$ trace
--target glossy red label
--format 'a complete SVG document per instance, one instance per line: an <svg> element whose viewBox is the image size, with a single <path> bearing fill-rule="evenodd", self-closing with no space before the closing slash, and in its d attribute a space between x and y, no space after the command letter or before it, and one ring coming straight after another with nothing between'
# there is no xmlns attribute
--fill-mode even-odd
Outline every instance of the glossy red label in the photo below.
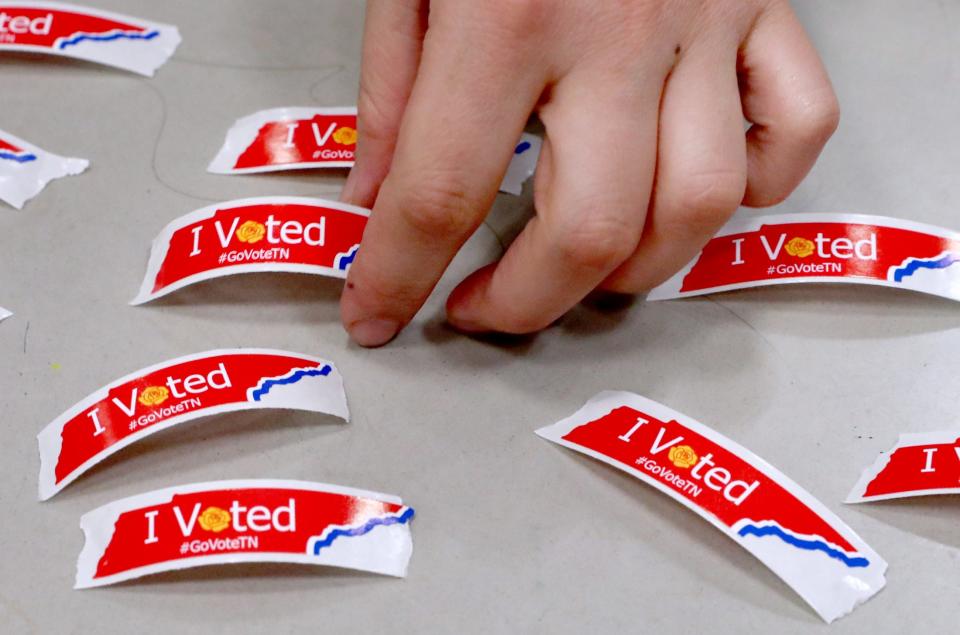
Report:
<svg viewBox="0 0 960 635"><path fill-rule="evenodd" d="M153 281L152 290L156 292L191 276L242 265L271 264L315 266L345 272L353 260L367 222L367 216L331 208L296 204L255 204L218 210L211 216L176 229L169 240L169 245Z"/></svg>
<svg viewBox="0 0 960 635"><path fill-rule="evenodd" d="M138 26L95 15L27 5L19 6L0 6L0 45L25 45L67 51L73 46L85 41L109 41L115 39L136 39L149 40L160 34L155 31L150 31Z"/></svg>
<svg viewBox="0 0 960 635"><path fill-rule="evenodd" d="M960 492L960 432L957 438L950 442L899 447L893 451L886 466L868 483L861 496L868 498L909 492L921 494L930 490L943 490L952 489Z"/></svg>
<svg viewBox="0 0 960 635"><path fill-rule="evenodd" d="M318 114L308 119L286 119L267 122L260 127L255 138L246 149L240 153L233 168L242 169L310 163L318 164L353 162L355 157L357 116L353 114Z"/></svg>
<svg viewBox="0 0 960 635"><path fill-rule="evenodd" d="M868 566L865 558L849 556L857 550L828 523L799 499L761 471L728 450L676 421L660 421L651 415L623 405L607 415L570 430L562 439L598 452L665 485L697 507L703 509L739 535L765 535L775 532L787 544L802 549L822 551L852 567ZM778 526L771 530L768 521L774 521Z"/></svg>
<svg viewBox="0 0 960 635"><path fill-rule="evenodd" d="M763 225L759 230L721 236L711 240L682 282L681 293L752 282L798 278L856 278L901 283L921 269L943 269L960 262L960 242L921 232L902 228L854 223L797 222Z"/></svg>
<svg viewBox="0 0 960 635"><path fill-rule="evenodd" d="M269 385L264 390L265 380L286 376L294 369L317 366L316 362L296 357L260 354L226 354L170 365L110 388L106 396L66 421L61 432L62 441L55 468L55 483L60 483L86 462L130 435L162 423L170 418L195 413L199 416L204 412L225 405L260 401L269 391Z"/></svg>
<svg viewBox="0 0 960 635"><path fill-rule="evenodd" d="M317 556L335 543L364 535L380 526L407 523L413 517L414 511L405 505L337 493L292 489L226 489L173 495L168 502L122 512L115 523L112 535L96 566L94 580L142 567L184 559L235 553L307 554Z"/></svg>

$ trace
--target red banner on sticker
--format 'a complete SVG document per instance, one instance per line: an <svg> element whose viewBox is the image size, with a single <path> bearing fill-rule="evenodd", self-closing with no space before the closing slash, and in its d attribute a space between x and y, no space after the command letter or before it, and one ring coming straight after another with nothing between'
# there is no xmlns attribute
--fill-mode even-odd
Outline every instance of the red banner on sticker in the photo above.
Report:
<svg viewBox="0 0 960 635"><path fill-rule="evenodd" d="M323 484L292 481L253 480L212 482L166 489L117 501L85 515L80 522L87 540L78 562L76 588L105 585L158 572L219 563L270 561L340 566L403 577L412 549L409 525L415 511L393 496Z"/></svg>
<svg viewBox="0 0 960 635"><path fill-rule="evenodd" d="M960 233L896 219L855 215L802 214L735 219L705 246L700 255L679 273L649 294L651 300L669 299L764 285L803 282L854 282L904 288L960 300Z"/></svg>
<svg viewBox="0 0 960 635"><path fill-rule="evenodd" d="M943 494L960 494L960 429L939 432L901 435L897 445L888 452L883 454L863 472L860 479L847 498L847 503L857 503L907 497Z"/></svg>
<svg viewBox="0 0 960 635"><path fill-rule="evenodd" d="M41 500L51 497L98 462L141 438L184 421L231 411L259 408L295 409L329 413L347 419L348 413L340 375L332 363L320 359L282 351L254 349L230 349L203 353L173 360L131 374L90 395L47 426L38 437L41 457L40 490Z"/></svg>
<svg viewBox="0 0 960 635"><path fill-rule="evenodd" d="M214 205L188 214L170 223L154 241L146 275L139 294L132 304L147 302L199 281L239 273L262 272L284 272L309 273L344 278L356 255L369 215L367 210L339 203L298 197L267 197L241 200Z"/></svg>
<svg viewBox="0 0 960 635"><path fill-rule="evenodd" d="M91 8L56 2L0 2L0 50L39 52L92 61L150 75L172 55L180 42L180 37L176 27Z"/></svg>

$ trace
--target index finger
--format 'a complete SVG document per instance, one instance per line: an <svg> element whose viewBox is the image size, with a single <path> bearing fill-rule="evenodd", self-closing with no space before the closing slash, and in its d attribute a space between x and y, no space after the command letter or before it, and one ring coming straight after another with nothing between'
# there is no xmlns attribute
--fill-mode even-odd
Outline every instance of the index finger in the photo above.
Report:
<svg viewBox="0 0 960 635"><path fill-rule="evenodd" d="M380 346L390 341L416 314L459 249L480 224L490 208L524 126L543 88L542 80L520 71L517 51L488 51L455 30L435 32L428 30L420 69L401 126L391 169L382 186L341 299L341 319L353 339L362 346Z"/></svg>

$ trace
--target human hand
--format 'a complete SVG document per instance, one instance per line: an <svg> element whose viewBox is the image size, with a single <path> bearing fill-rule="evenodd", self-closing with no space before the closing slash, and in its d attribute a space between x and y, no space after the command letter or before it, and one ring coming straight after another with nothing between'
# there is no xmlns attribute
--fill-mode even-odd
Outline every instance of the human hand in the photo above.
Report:
<svg viewBox="0 0 960 635"><path fill-rule="evenodd" d="M781 202L804 178L839 122L837 100L821 62L786 0L368 0L360 91L357 159L341 198L373 210L358 257L351 269L341 302L342 321L355 341L369 347L389 342L415 315L459 249L487 215L519 137L532 111L538 112L547 132L534 184L536 214L499 262L472 273L447 299L447 320L462 331L528 333L548 326L595 289L635 294L658 285L686 264L741 205L766 206Z"/></svg>

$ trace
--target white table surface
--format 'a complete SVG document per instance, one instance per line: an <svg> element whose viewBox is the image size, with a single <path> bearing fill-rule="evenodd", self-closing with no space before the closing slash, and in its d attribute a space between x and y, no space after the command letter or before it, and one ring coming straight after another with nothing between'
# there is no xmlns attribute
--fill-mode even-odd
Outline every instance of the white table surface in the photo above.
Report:
<svg viewBox="0 0 960 635"><path fill-rule="evenodd" d="M960 424L960 306L948 301L880 288L812 286L770 288L677 302L638 304L614 312L582 307L541 336L505 345L463 338L442 326L442 300L456 281L500 252L496 235L481 227L416 322L390 347L369 352L350 345L338 321L339 281L296 275L237 276L193 287L147 307L128 307L143 275L149 241L169 220L214 201L273 193L336 197L344 174L315 172L243 177L212 176L204 171L234 119L269 106L353 104L358 74L362 3L349 0L310 2L96 0L99 6L177 24L185 41L154 80L81 62L0 55L0 127L60 154L91 159L87 174L57 181L20 212L0 206L0 304L17 314L0 325L0 629L4 632L231 632L507 632L808 633L827 629L811 609L762 564L689 511L630 477L537 438L532 430L569 414L600 389L631 389L701 420L765 457L831 507L889 561L887 589L831 628L834 633L956 632L960 509L954 496L857 506L841 503L863 468L903 432L945 429ZM882 213L960 229L960 3L928 0L818 0L796 4L832 74L844 111L843 125L810 178L779 210ZM81 513L120 497L187 482L246 477L293 477L397 493L416 508L413 557L406 581L320 567L259 565L197 569L93 591L72 591ZM354 420L349 425L309 414L250 412L192 422L138 443L43 505L37 502L37 432L70 405L107 382L143 366L198 350L266 345L335 359L345 378ZM501 229L531 205L528 197L501 196L490 224Z"/></svg>

